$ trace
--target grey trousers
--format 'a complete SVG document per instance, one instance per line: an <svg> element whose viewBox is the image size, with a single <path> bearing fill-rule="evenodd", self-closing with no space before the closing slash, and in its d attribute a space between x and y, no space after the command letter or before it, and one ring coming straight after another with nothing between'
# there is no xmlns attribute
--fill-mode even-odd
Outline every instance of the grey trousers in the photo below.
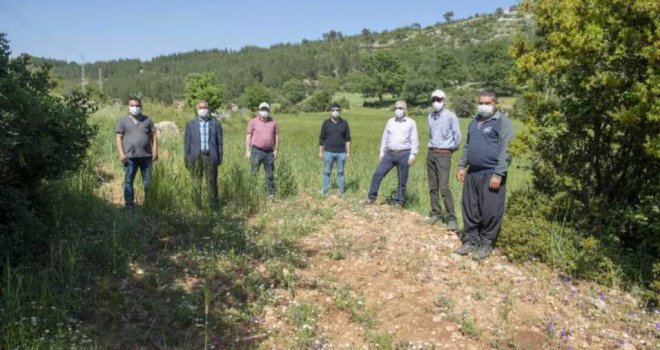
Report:
<svg viewBox="0 0 660 350"><path fill-rule="evenodd" d="M447 213L447 217L448 221L456 220L453 196L449 186L449 181L452 159L450 154L445 155L441 154L437 154L430 151L427 155L427 171L430 197L431 211L431 216L441 216L441 211L439 194L442 196Z"/></svg>
<svg viewBox="0 0 660 350"><path fill-rule="evenodd" d="M506 176L503 177L501 185L498 190L490 190L489 185L492 174L472 174L468 173L465 178L462 196L462 209L465 235L463 240L476 245L491 244L496 240L502 223L505 205L506 181Z"/></svg>

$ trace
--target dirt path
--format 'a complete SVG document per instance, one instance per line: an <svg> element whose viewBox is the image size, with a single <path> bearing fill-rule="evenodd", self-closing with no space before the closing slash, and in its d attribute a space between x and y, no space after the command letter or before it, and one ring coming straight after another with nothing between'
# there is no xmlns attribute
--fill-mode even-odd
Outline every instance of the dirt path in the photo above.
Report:
<svg viewBox="0 0 660 350"><path fill-rule="evenodd" d="M310 257L308 267L294 272L298 280L294 290L280 291L277 305L265 308L262 318L262 324L270 337L261 344L261 348L385 348L534 349L557 348L565 349L652 348L658 345L658 314L650 317L637 307L637 301L627 293L558 275L540 264L513 265L496 250L490 258L481 263L451 253L460 243L456 235L439 226L426 225L419 214L382 205L363 206L330 198L324 204L337 206L335 218L327 225L301 242Z"/></svg>

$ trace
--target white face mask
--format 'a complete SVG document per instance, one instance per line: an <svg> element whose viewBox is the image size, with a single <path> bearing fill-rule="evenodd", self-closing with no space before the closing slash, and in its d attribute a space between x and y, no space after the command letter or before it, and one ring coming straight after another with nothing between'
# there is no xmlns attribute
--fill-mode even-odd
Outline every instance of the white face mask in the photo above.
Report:
<svg viewBox="0 0 660 350"><path fill-rule="evenodd" d="M494 107L495 106L488 105L484 105L480 104L479 106L478 104L478 113L481 117L485 117L489 116L493 113Z"/></svg>
<svg viewBox="0 0 660 350"><path fill-rule="evenodd" d="M338 118L340 115L339 111L331 111L331 116L334 118Z"/></svg>
<svg viewBox="0 0 660 350"><path fill-rule="evenodd" d="M444 107L444 102L439 102L437 101L432 103L433 107L436 111L439 111L443 109Z"/></svg>
<svg viewBox="0 0 660 350"><path fill-rule="evenodd" d="M267 118L269 116L269 112L267 111L259 111L259 115L264 118Z"/></svg>
<svg viewBox="0 0 660 350"><path fill-rule="evenodd" d="M203 109L197 109L197 115L202 118L204 118L208 117L209 113L209 110L205 108L201 108Z"/></svg>
<svg viewBox="0 0 660 350"><path fill-rule="evenodd" d="M129 106L129 114L133 116L139 116L141 112L141 107L139 106Z"/></svg>
<svg viewBox="0 0 660 350"><path fill-rule="evenodd" d="M405 115L405 110L401 109L395 109L395 114L396 118L400 119L404 117Z"/></svg>

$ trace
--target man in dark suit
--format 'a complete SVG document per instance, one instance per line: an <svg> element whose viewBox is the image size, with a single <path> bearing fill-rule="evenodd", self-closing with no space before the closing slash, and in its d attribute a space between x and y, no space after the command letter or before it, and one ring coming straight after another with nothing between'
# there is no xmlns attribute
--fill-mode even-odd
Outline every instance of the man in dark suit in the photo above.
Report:
<svg viewBox="0 0 660 350"><path fill-rule="evenodd" d="M222 163L223 151L223 132L221 124L214 118L211 118L207 101L202 100L196 104L197 117L188 122L186 127L184 147L186 167L190 170L193 178L193 199L198 206L201 206L201 195L203 183L202 179L206 177L208 184L213 207L218 209L219 203L217 179L218 175L218 167Z"/></svg>

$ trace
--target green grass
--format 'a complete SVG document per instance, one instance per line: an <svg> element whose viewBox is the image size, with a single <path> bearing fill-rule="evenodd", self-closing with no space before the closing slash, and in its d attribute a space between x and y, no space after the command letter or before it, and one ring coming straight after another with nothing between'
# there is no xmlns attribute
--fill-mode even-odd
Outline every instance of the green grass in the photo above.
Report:
<svg viewBox="0 0 660 350"><path fill-rule="evenodd" d="M263 172L254 179L249 173L249 163L244 157L244 134L249 116L236 115L224 122L225 155L219 176L220 196L225 205L219 212L211 211L207 202L200 208L192 200L192 181L183 163L182 138L160 139L160 160L155 163L152 186L145 204L130 211L111 201L108 183L120 186L123 174L114 146L114 124L124 114L123 107L108 106L95 113L90 120L100 127L85 163L68 177L44 187L44 197L48 206L48 236L40 235L41 260L3 267L0 285L0 348L44 349L82 347L115 348L155 347L180 348L253 348L250 335L261 334L254 320L264 306L274 304L273 288L285 288L295 299L297 282L296 269L306 266L308 258L296 242L334 216L334 209L319 200L322 177L322 163L317 158L319 128L327 113L275 115L281 129L281 149L276 165L278 200L273 204L267 202ZM352 128L352 157L346 168L348 201L352 203L365 197L373 173L378 163L378 147L385 122L392 115L390 110L362 108L359 96L346 94L353 107L343 113ZM427 136L425 118L416 118L420 134L420 153L409 177L407 207L421 213L429 211L425 165ZM348 312L352 320L369 328L377 323L376 310L366 307L364 297L343 286L330 289L339 308ZM157 122L171 120L183 131L192 113L145 100L144 111ZM381 185L380 199L393 195L397 177L392 172ZM303 347L315 338L310 323L298 336L296 344ZM290 315L295 320L302 320L317 312L302 305ZM512 190L526 181L526 174L513 170L509 182ZM334 259L341 259L350 254L350 245L337 245ZM460 198L460 185L452 178L451 183L457 206ZM138 176L136 186L138 202L144 199Z"/></svg>

